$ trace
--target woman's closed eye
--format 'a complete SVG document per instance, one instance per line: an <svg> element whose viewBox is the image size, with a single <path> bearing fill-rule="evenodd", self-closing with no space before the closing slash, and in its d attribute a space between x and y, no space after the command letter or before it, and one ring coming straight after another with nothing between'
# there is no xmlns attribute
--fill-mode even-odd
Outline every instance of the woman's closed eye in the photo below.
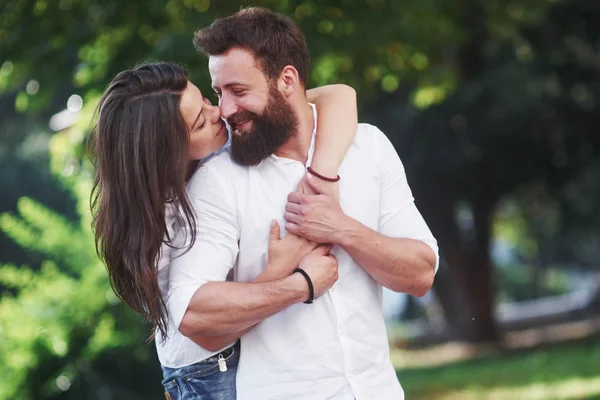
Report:
<svg viewBox="0 0 600 400"><path fill-rule="evenodd" d="M202 117L202 122L197 126L196 130L200 130L201 129L205 126L206 122L206 118Z"/></svg>

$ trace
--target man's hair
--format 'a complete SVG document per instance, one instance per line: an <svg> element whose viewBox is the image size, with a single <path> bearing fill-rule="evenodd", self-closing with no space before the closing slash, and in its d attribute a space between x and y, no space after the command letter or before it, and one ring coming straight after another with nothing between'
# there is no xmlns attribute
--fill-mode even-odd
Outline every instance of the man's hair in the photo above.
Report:
<svg viewBox="0 0 600 400"><path fill-rule="evenodd" d="M209 26L194 33L194 45L200 51L209 56L222 55L234 47L250 50L258 61L261 69L270 80L278 78L283 68L287 65L295 67L298 72L301 82L305 87L308 76L309 60L308 49L304 35L290 18L263 8L252 7L243 9L231 16L216 20Z"/></svg>

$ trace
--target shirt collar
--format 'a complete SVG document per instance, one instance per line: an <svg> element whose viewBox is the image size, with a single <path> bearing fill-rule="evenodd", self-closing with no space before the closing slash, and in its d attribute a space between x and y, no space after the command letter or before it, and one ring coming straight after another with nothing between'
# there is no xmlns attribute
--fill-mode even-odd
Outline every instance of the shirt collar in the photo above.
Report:
<svg viewBox="0 0 600 400"><path fill-rule="evenodd" d="M230 134L228 129L226 129L226 133L228 134L228 139L226 143L219 149L212 153L199 160L199 164L203 164L214 156L219 154L223 151L227 149L231 146L231 134Z"/></svg>
<svg viewBox="0 0 600 400"><path fill-rule="evenodd" d="M315 104L311 103L308 103L311 108L312 108L314 121L314 125L312 133L311 143L309 149L307 160L307 165L311 164L314 152L315 146L317 123L318 118L317 111Z"/></svg>

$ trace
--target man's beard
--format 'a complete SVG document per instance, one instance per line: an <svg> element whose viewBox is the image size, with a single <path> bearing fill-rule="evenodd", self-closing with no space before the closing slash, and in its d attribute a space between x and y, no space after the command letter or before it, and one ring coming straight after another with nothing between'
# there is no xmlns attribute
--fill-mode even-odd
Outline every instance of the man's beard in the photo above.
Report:
<svg viewBox="0 0 600 400"><path fill-rule="evenodd" d="M232 159L239 164L249 166L258 164L284 144L296 133L298 126L298 119L293 109L286 101L283 96L275 87L271 87L266 107L261 115L247 111L240 112L228 120L232 128L231 149ZM244 121L246 120L253 121L250 130L243 132L235 132L236 126L236 121Z"/></svg>

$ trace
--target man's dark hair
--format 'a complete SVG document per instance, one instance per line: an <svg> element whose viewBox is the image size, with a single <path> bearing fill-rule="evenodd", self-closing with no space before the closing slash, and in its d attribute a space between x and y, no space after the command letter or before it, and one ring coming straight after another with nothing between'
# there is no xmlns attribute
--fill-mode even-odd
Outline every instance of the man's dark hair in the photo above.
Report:
<svg viewBox="0 0 600 400"><path fill-rule="evenodd" d="M263 8L251 7L243 9L231 16L216 20L208 27L198 30L194 36L194 45L200 51L209 56L216 55L221 55L233 48L241 48L251 51L259 62L259 66L270 80L277 79L283 68L287 65L295 67L298 72L301 82L305 87L308 76L309 56L305 36L290 18Z"/></svg>

